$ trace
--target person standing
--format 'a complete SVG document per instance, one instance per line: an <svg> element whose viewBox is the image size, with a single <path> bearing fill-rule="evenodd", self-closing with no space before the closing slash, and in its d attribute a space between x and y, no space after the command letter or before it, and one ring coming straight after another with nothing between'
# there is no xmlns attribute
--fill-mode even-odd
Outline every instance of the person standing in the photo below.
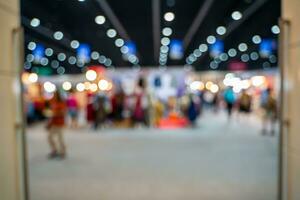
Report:
<svg viewBox="0 0 300 200"><path fill-rule="evenodd" d="M133 121L134 125L144 124L147 128L149 125L149 121L148 117L149 109L149 99L146 90L145 80L142 78L140 78L134 95L135 97L135 104L133 114Z"/></svg>
<svg viewBox="0 0 300 200"><path fill-rule="evenodd" d="M197 110L196 103L192 94L189 94L189 102L187 110L187 116L189 120L192 127L195 127L196 126L196 122L198 115L199 114Z"/></svg>
<svg viewBox="0 0 300 200"><path fill-rule="evenodd" d="M67 99L67 103L68 113L70 117L71 121L71 127L73 128L77 128L78 126L78 106L79 108L78 103L76 97L73 90L72 90L69 95Z"/></svg>
<svg viewBox="0 0 300 200"><path fill-rule="evenodd" d="M225 91L224 94L224 102L225 100L228 116L228 118L229 120L232 114L232 110L235 102L235 95L232 87L228 87Z"/></svg>
<svg viewBox="0 0 300 200"><path fill-rule="evenodd" d="M99 126L103 126L106 120L107 114L107 99L104 93L103 93L95 96L94 105L93 103L95 113L94 128L96 130L97 130Z"/></svg>
<svg viewBox="0 0 300 200"><path fill-rule="evenodd" d="M65 124L66 105L58 91L57 90L54 94L53 98L50 100L50 104L51 116L49 120L47 125L48 135L48 142L50 146L51 150L51 151L48 156L49 159L58 158L64 159L66 155L66 149L63 137L63 128ZM57 140L54 139L57 138Z"/></svg>
<svg viewBox="0 0 300 200"><path fill-rule="evenodd" d="M273 135L275 134L275 125L277 117L277 102L275 98L271 88L268 88L262 95L262 100L261 104L264 111L263 124L262 133L263 135L267 134L268 124L270 127L270 134Z"/></svg>
<svg viewBox="0 0 300 200"><path fill-rule="evenodd" d="M240 114L249 114L251 112L252 98L246 91L247 90L243 90L241 95L239 99L239 110Z"/></svg>

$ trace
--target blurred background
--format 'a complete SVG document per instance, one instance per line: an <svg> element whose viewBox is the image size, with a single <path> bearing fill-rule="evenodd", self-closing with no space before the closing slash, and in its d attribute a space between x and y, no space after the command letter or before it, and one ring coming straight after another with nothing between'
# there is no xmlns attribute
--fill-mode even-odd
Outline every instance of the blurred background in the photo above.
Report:
<svg viewBox="0 0 300 200"><path fill-rule="evenodd" d="M24 28L24 57L22 73L23 100L26 117L26 132L29 190L29 195L33 200L74 199L102 199L109 200L126 199L130 200L141 199L157 200L182 199L216 199L273 200L278 196L279 160L279 135L280 87L281 82L278 59L281 7L281 0L228 0L223 2L212 0L121 0L21 0L21 23Z"/></svg>

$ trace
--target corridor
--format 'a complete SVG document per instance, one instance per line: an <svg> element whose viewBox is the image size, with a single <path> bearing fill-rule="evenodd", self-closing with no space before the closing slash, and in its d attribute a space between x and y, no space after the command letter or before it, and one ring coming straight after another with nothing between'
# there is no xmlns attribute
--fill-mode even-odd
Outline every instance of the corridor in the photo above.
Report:
<svg viewBox="0 0 300 200"><path fill-rule="evenodd" d="M229 123L224 114L207 113L199 119L198 127L194 129L170 130L144 129L106 129L96 132L88 129L72 130L66 130L65 137L68 149L67 159L62 161L47 159L48 147L46 139L46 134L42 126L33 127L28 130L28 144L31 200L80 200L84 199L91 200L206 200L276 200L277 182L277 137L265 136L260 135L260 122L255 118L243 119L233 118Z"/></svg>

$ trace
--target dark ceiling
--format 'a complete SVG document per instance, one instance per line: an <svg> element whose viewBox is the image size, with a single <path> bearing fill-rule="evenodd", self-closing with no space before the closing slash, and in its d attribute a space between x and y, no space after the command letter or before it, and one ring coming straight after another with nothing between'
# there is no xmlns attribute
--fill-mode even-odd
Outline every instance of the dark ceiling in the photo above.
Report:
<svg viewBox="0 0 300 200"><path fill-rule="evenodd" d="M58 53L65 53L67 57L76 56L76 51L70 47L70 41L77 40L81 43L86 43L90 45L92 51L96 51L112 60L112 66L117 67L131 66L135 65L123 59L119 46L115 47L115 38L107 38L106 31L112 28L118 30L118 37L135 42L137 51L136 55L139 60L138 66L159 66L158 56L162 29L169 26L173 31L170 39L184 40L199 12L203 12L203 6L209 2L213 3L203 15L203 20L197 28L184 51L184 56L178 60L168 59L166 66L183 66L187 64L186 58L202 43L206 43L206 38L211 34L224 41L224 52L228 52L230 48L237 48L242 41L248 45L248 50L244 52L239 52L237 56L223 62L219 62L217 67L222 70L227 69L229 64L234 61L241 62L240 58L242 54L250 55L252 51L259 52L259 45L252 43L252 36L259 35L263 38L269 38L277 40L278 35L272 33L271 27L277 24L280 16L280 0L227 0L223 1L217 0L160 0L159 10L155 10L160 14L153 17L154 0L105 0L108 6L116 18L112 19L108 14L107 8L102 5L100 0L86 0L81 2L77 0L21 0L22 23L25 29L26 54L32 54L27 48L28 43L32 41L41 44L46 48L54 49L54 54L46 59L50 62L46 65L51 69L51 61L56 60ZM258 60L245 62L248 69L258 69L278 66L276 62L270 62L268 58L259 58ZM198 70L209 70L211 63L214 59L206 52L191 64ZM64 61L60 61L59 65L65 69L64 73L79 73L84 68L68 63L68 58ZM233 30L222 36L217 36L216 29L220 25ZM153 21L159 18L159 45L155 40L155 29ZM240 11L244 17L239 21L234 21L231 16L233 11ZM175 13L175 19L171 22L166 22L163 15L167 12ZM95 23L95 18L98 14L106 17L105 23L101 25ZM58 41L53 38L54 31L63 31L64 38ZM37 18L41 21L38 27L30 27L30 22L33 18ZM27 70L37 69L41 64L31 63ZM99 64L99 60L91 60L89 64ZM120 23L117 25L111 20L116 20ZM277 53L274 49L273 56L277 57ZM52 71L57 74L56 69Z"/></svg>

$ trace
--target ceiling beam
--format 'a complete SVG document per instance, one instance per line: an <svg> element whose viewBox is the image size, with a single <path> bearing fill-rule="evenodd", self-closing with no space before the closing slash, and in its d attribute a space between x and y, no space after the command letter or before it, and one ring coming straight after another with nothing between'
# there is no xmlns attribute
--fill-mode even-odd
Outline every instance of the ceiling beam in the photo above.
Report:
<svg viewBox="0 0 300 200"><path fill-rule="evenodd" d="M37 28L32 27L30 24L30 19L24 16L21 17L22 21L22 25L30 30L35 32L49 40L52 41L66 49L66 50L74 52L73 51L75 50L71 50L70 44L71 40L69 40L64 34L64 37L60 40L59 41L54 39L53 37L54 31L53 31L48 28L41 25Z"/></svg>
<svg viewBox="0 0 300 200"><path fill-rule="evenodd" d="M227 27L227 29L226 34L223 35L218 38L222 40L223 40L227 37L233 32L238 29L241 25L256 13L268 0L257 0L247 9L242 13L243 15L243 17L239 20L235 21L231 21ZM207 52L199 58L201 59L196 62L199 62L204 58L207 53Z"/></svg>
<svg viewBox="0 0 300 200"><path fill-rule="evenodd" d="M153 40L154 54L154 58L155 62L158 62L159 57L160 39L160 14L161 16L160 7L160 0L152 0L152 13L153 31Z"/></svg>
<svg viewBox="0 0 300 200"><path fill-rule="evenodd" d="M214 1L215 0L206 0L199 10L198 13L189 29L183 40L183 44L185 50L186 49L196 33L203 22L211 7Z"/></svg>
<svg viewBox="0 0 300 200"><path fill-rule="evenodd" d="M127 41L130 41L130 39L129 35L120 21L115 14L106 0L96 0L96 1L102 9L106 15L117 31L120 36Z"/></svg>
<svg viewBox="0 0 300 200"><path fill-rule="evenodd" d="M248 9L243 12L243 16L240 20L234 21L233 21L228 25L226 33L222 37L221 35L221 39L223 39L225 38L233 32L241 25L246 21L258 10L269 0L257 0L256 2L251 5Z"/></svg>

